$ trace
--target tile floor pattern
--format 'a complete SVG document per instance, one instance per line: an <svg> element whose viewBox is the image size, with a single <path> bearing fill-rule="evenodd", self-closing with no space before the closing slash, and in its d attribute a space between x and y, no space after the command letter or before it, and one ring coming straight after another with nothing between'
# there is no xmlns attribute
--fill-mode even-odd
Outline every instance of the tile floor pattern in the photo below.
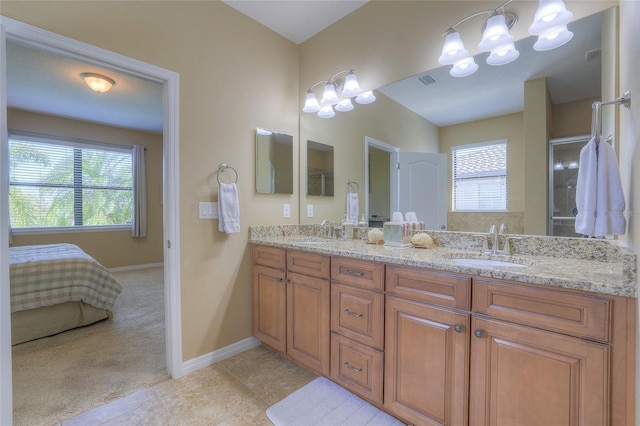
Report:
<svg viewBox="0 0 640 426"><path fill-rule="evenodd" d="M147 389L142 390L62 422L60 426L123 425L165 425L169 426L208 425L242 426L247 425L272 425L265 413L267 408L314 379L316 375L264 346L259 346L177 379L171 379Z"/></svg>

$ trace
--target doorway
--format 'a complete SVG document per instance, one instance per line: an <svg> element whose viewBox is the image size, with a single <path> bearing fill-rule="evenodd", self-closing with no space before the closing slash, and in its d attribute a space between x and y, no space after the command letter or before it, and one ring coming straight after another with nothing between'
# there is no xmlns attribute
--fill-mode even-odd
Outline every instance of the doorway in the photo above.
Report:
<svg viewBox="0 0 640 426"><path fill-rule="evenodd" d="M163 157L164 179L163 186L164 280L166 354L167 370L172 377L180 377L183 373L181 340L180 283L179 192L179 175L178 171L179 135L178 131L179 101L178 97L179 77L177 73L37 28L2 16L1 41L3 57L5 50L5 39L10 39L49 51L63 54L76 59L157 82L163 85ZM2 324L0 328L0 419L0 424L12 424L11 342L9 313L10 309L9 295L8 230L4 225L0 234L1 253L0 266L0 292L2 296ZM8 147L6 113L6 75L4 58L0 58L2 69L0 73L0 105L2 112L0 135L0 157L6 161ZM0 191L2 195L0 220L8 224L7 208L8 204L8 176L0 176Z"/></svg>
<svg viewBox="0 0 640 426"><path fill-rule="evenodd" d="M382 227L384 222L389 221L391 213L398 210L398 179L397 166L400 149L394 146L370 137L365 137L365 213L371 227Z"/></svg>

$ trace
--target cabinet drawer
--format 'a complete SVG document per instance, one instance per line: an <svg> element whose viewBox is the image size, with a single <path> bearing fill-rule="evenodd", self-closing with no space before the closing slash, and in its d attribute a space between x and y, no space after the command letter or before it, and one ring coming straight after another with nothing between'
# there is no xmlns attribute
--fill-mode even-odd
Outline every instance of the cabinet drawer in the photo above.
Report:
<svg viewBox="0 0 640 426"><path fill-rule="evenodd" d="M507 281L499 281L483 278L474 278L473 289L473 308L474 312L485 314L494 318L579 337L606 342L610 341L611 299L600 296L574 293L556 289L527 286Z"/></svg>
<svg viewBox="0 0 640 426"><path fill-rule="evenodd" d="M339 257L332 257L331 268L331 278L332 282L337 282L371 290L383 291L384 285L384 264L370 261Z"/></svg>
<svg viewBox="0 0 640 426"><path fill-rule="evenodd" d="M285 270L286 265L286 251L283 249L275 247L259 245L254 244L252 247L252 259L253 263L277 269Z"/></svg>
<svg viewBox="0 0 640 426"><path fill-rule="evenodd" d="M386 292L408 298L412 300L430 303L467 310L470 310L471 277L462 274L434 271L421 268L392 265L387 265L386 280Z"/></svg>
<svg viewBox="0 0 640 426"><path fill-rule="evenodd" d="M383 350L384 304L383 294L339 284L331 284L331 330L359 342Z"/></svg>
<svg viewBox="0 0 640 426"><path fill-rule="evenodd" d="M331 339L331 376L335 381L349 390L370 401L377 404L382 404L383 356L382 352L333 333Z"/></svg>
<svg viewBox="0 0 640 426"><path fill-rule="evenodd" d="M308 252L291 250L287 252L287 270L310 276L326 279L328 279L330 274L330 257L324 255Z"/></svg>

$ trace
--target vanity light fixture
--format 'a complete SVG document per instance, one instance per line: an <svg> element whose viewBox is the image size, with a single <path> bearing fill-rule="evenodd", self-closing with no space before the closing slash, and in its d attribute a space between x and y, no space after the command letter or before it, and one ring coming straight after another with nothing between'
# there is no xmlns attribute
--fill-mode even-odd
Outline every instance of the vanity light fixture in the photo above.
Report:
<svg viewBox="0 0 640 426"><path fill-rule="evenodd" d="M363 93L353 69L345 69L335 74L328 79L319 81L310 87L306 92L303 112L310 113L316 113L321 118L331 118L335 116L335 111L346 112L353 110L354 106L351 98L355 98L356 103L363 104L373 103L376 99L371 90ZM324 85L324 90L319 102L312 90L320 85ZM345 79L339 77L344 74L346 74Z"/></svg>
<svg viewBox="0 0 640 426"><path fill-rule="evenodd" d="M560 161L556 161L554 165L554 170L564 170L564 163L561 159Z"/></svg>
<svg viewBox="0 0 640 426"><path fill-rule="evenodd" d="M579 164L578 161L574 160L572 160L569 162L568 169L577 169L579 168Z"/></svg>
<svg viewBox="0 0 640 426"><path fill-rule="evenodd" d="M514 0L508 0L495 9L476 12L460 20L447 29L443 34L445 41L441 55L438 60L441 65L453 65L450 74L455 77L464 77L472 74L479 68L473 58L465 48L460 36L455 27L472 18L484 15L489 15L482 31L482 38L477 48L483 52L491 52L485 61L492 66L504 65L514 61L519 57L519 52L515 48L513 36L509 33L509 29L518 22L518 17L513 13L505 11L505 6ZM573 14L567 11L562 0L540 0L539 7L535 16L533 24L529 27L530 34L538 36L538 40L534 45L534 49L538 51L544 51L553 49L566 43L572 39L573 35L567 28L566 24L571 20Z"/></svg>
<svg viewBox="0 0 640 426"><path fill-rule="evenodd" d="M80 76L90 88L96 92L101 93L106 92L110 90L112 86L117 83L112 79L103 75L94 73L81 73Z"/></svg>

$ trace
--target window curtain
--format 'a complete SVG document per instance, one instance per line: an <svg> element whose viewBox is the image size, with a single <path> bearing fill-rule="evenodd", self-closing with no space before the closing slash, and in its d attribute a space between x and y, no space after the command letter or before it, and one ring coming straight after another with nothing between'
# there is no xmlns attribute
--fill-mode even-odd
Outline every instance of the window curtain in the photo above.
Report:
<svg viewBox="0 0 640 426"><path fill-rule="evenodd" d="M132 237L146 237L147 219L147 200L146 177L145 152L145 146L133 145L133 177L134 181L133 190L134 207L132 233Z"/></svg>

